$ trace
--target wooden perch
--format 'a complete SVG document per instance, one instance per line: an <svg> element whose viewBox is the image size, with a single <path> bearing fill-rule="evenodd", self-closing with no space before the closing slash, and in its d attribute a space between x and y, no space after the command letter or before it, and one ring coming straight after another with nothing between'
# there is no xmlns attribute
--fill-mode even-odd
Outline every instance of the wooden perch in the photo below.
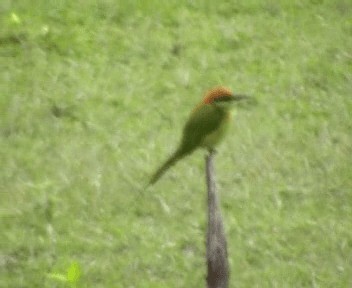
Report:
<svg viewBox="0 0 352 288"><path fill-rule="evenodd" d="M213 160L215 155L215 151L210 151L206 158L206 176L208 195L208 226L206 247L207 267L207 288L227 288L229 280L229 268L227 250L227 245L219 201L216 189Z"/></svg>

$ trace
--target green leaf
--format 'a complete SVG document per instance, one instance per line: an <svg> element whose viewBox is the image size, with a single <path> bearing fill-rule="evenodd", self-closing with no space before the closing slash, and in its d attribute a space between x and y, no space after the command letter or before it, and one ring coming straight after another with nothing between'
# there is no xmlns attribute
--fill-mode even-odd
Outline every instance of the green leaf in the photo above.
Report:
<svg viewBox="0 0 352 288"><path fill-rule="evenodd" d="M50 273L46 275L51 279L53 279L63 282L67 282L68 280L66 276L62 274L58 273Z"/></svg>
<svg viewBox="0 0 352 288"><path fill-rule="evenodd" d="M81 269L79 263L75 262L73 262L68 269L67 274L67 281L69 281L71 283L78 283L76 282L80 279L81 273Z"/></svg>

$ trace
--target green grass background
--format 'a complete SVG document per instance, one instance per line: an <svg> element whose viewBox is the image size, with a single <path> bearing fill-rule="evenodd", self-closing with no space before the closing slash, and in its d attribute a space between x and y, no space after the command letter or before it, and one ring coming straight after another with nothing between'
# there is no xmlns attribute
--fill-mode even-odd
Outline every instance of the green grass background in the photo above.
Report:
<svg viewBox="0 0 352 288"><path fill-rule="evenodd" d="M3 0L0 4L0 138L0 287L66 287L47 276L48 273L64 273L73 261L77 261L83 270L79 287L205 287L205 271L206 196L204 178L204 151L198 151L174 167L154 186L146 190L142 189L151 174L176 146L184 123L193 106L199 102L205 90L217 85L225 85L237 92L249 94L257 98L257 106L239 108L231 134L219 150L216 161L221 202L228 240L231 271L231 287L352 287L352 20L352 3L346 0L276 1L181 1L49 0L21 1Z"/></svg>

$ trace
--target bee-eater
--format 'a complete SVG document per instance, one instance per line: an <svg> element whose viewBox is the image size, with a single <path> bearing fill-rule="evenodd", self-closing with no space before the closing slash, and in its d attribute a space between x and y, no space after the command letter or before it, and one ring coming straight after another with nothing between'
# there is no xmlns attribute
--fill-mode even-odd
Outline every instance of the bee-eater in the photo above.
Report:
<svg viewBox="0 0 352 288"><path fill-rule="evenodd" d="M182 139L177 149L157 171L153 175L150 180L149 184L154 184L166 171L169 168L176 163L176 162L200 147L210 150L214 150L228 132L231 123L233 107L234 102L247 98L245 95L234 95L228 88L222 87L217 87L210 90L206 93L204 98L193 110L189 118L184 127Z"/></svg>

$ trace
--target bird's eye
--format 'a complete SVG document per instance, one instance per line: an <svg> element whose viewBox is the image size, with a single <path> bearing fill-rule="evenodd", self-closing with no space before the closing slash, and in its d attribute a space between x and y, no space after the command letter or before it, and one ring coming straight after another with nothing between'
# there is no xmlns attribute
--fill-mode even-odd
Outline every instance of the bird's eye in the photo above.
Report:
<svg viewBox="0 0 352 288"><path fill-rule="evenodd" d="M223 95L225 96L216 97L218 98L214 99L214 102L227 102L232 101L232 98L227 95Z"/></svg>

